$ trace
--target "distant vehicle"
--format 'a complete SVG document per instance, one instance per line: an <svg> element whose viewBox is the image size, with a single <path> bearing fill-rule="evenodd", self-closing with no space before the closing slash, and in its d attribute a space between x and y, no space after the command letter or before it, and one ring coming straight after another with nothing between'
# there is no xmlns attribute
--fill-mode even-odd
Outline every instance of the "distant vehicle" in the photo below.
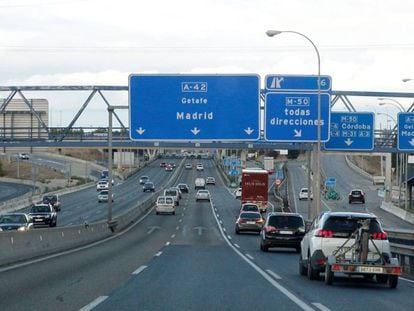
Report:
<svg viewBox="0 0 414 311"><path fill-rule="evenodd" d="M173 172L173 167L172 166L168 164L168 165L165 166L165 171L171 172L172 170Z"/></svg>
<svg viewBox="0 0 414 311"><path fill-rule="evenodd" d="M24 160L28 160L30 159L29 154L25 153L19 153L18 156L18 158Z"/></svg>
<svg viewBox="0 0 414 311"><path fill-rule="evenodd" d="M29 214L33 221L34 226L39 225L47 225L50 227L55 227L57 224L57 214L56 212L50 204L45 204L41 203L43 204L36 204L31 207L30 212Z"/></svg>
<svg viewBox="0 0 414 311"><path fill-rule="evenodd" d="M24 213L6 213L1 215L0 216L0 231L9 231L14 230L21 231L25 231L29 230L33 228L33 223L31 218L28 214Z"/></svg>
<svg viewBox="0 0 414 311"><path fill-rule="evenodd" d="M146 175L142 175L144 176L141 176L139 182L141 183L139 184L144 184L149 181L149 177Z"/></svg>
<svg viewBox="0 0 414 311"><path fill-rule="evenodd" d="M258 204L250 203L246 203L242 205L240 212L260 212L260 210L258 206L256 205Z"/></svg>
<svg viewBox="0 0 414 311"><path fill-rule="evenodd" d="M299 200L308 200L309 196L309 189L307 188L301 188L299 194ZM313 195L314 194L310 193L310 199L313 200Z"/></svg>
<svg viewBox="0 0 414 311"><path fill-rule="evenodd" d="M176 167L176 166L175 162L171 162L167 165L169 165L174 168Z"/></svg>
<svg viewBox="0 0 414 311"><path fill-rule="evenodd" d="M204 168L203 164L199 163L198 165L197 163L196 170L199 171L203 171L204 169Z"/></svg>
<svg viewBox="0 0 414 311"><path fill-rule="evenodd" d="M198 190L196 194L196 201L205 200L210 201L211 197L210 199L210 194L209 190L200 189L202 190Z"/></svg>
<svg viewBox="0 0 414 311"><path fill-rule="evenodd" d="M47 194L49 195L44 195L42 201L43 203L52 205L52 206L56 211L60 211L61 210L61 206L59 198L59 195L55 194Z"/></svg>
<svg viewBox="0 0 414 311"><path fill-rule="evenodd" d="M109 182L106 180L101 180L99 181L98 182L96 187L97 189L97 191L106 190L109 188Z"/></svg>
<svg viewBox="0 0 414 311"><path fill-rule="evenodd" d="M179 183L178 185L177 183L177 188L179 188L182 193L187 193L189 192L189 188L187 184L183 183Z"/></svg>
<svg viewBox="0 0 414 311"><path fill-rule="evenodd" d="M295 248L297 252L300 252L300 244L302 239L305 234L305 223L303 218L300 214L294 213L269 213L267 216L266 221L261 232L261 238L260 249L266 252L269 248L278 247L290 247Z"/></svg>
<svg viewBox="0 0 414 311"><path fill-rule="evenodd" d="M236 199L240 199L242 196L242 188L240 187L238 188L234 191L234 194Z"/></svg>
<svg viewBox="0 0 414 311"><path fill-rule="evenodd" d="M109 190L108 190L104 189L106 190L101 190L98 195L98 201L99 203L104 202L108 202L109 198ZM112 202L114 202L114 195L112 192Z"/></svg>
<svg viewBox="0 0 414 311"><path fill-rule="evenodd" d="M215 185L215 178L213 177L207 177L206 180L206 184L209 185Z"/></svg>
<svg viewBox="0 0 414 311"><path fill-rule="evenodd" d="M183 198L182 197L182 193L179 187L175 186L168 188L170 189L174 189L178 190L179 199Z"/></svg>
<svg viewBox="0 0 414 311"><path fill-rule="evenodd" d="M180 205L179 204L179 190L170 188L164 190L164 196L169 196L173 197L176 206Z"/></svg>
<svg viewBox="0 0 414 311"><path fill-rule="evenodd" d="M239 216L236 221L235 230L235 234L239 234L243 231L245 231L256 232L260 234L263 224L264 221L260 213L261 212L241 212Z"/></svg>
<svg viewBox="0 0 414 311"><path fill-rule="evenodd" d="M365 204L365 193L360 189L352 189L349 194L348 196L349 198L349 204L356 202L360 202L363 204Z"/></svg>
<svg viewBox="0 0 414 311"><path fill-rule="evenodd" d="M241 205L248 203L253 203L257 204L261 212L266 212L268 205L268 173L266 170L253 168L242 169L241 189L242 187L241 201Z"/></svg>
<svg viewBox="0 0 414 311"><path fill-rule="evenodd" d="M146 182L143 186L143 192L155 192L155 186L153 182Z"/></svg>
<svg viewBox="0 0 414 311"><path fill-rule="evenodd" d="M273 174L274 172L274 158L272 157L263 157L263 160L264 168L269 174Z"/></svg>
<svg viewBox="0 0 414 311"><path fill-rule="evenodd" d="M206 182L204 178L196 178L195 181L195 189L205 189Z"/></svg>
<svg viewBox="0 0 414 311"><path fill-rule="evenodd" d="M191 163L187 163L185 166L185 169L190 170L192 169L192 164Z"/></svg>
<svg viewBox="0 0 414 311"><path fill-rule="evenodd" d="M101 179L108 179L109 177L109 171L108 169L104 169L103 171L102 169L101 175Z"/></svg>
<svg viewBox="0 0 414 311"><path fill-rule="evenodd" d="M166 166L166 162L160 162L160 167L165 167Z"/></svg>
<svg viewBox="0 0 414 311"><path fill-rule="evenodd" d="M157 198L155 210L157 215L161 213L170 213L173 215L175 215L175 205L174 198L170 196L160 196Z"/></svg>

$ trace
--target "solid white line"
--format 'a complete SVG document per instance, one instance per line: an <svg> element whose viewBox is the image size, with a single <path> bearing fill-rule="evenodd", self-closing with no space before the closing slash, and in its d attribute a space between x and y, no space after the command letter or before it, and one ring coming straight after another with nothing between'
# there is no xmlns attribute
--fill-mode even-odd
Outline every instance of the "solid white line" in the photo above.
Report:
<svg viewBox="0 0 414 311"><path fill-rule="evenodd" d="M179 219L180 224L182 221L182 219Z"/></svg>
<svg viewBox="0 0 414 311"><path fill-rule="evenodd" d="M159 252L154 255L154 256L159 257L162 253L162 251Z"/></svg>
<svg viewBox="0 0 414 311"><path fill-rule="evenodd" d="M268 272L273 278L278 279L282 279L280 276L271 270L267 269L266 272Z"/></svg>
<svg viewBox="0 0 414 311"><path fill-rule="evenodd" d="M407 279L402 277L399 277L400 280L403 280L407 282L414 283L414 280Z"/></svg>
<svg viewBox="0 0 414 311"><path fill-rule="evenodd" d="M249 259L254 260L254 257L247 253L245 254L247 258L248 256Z"/></svg>
<svg viewBox="0 0 414 311"><path fill-rule="evenodd" d="M179 230L180 227L178 226L177 225L176 230Z"/></svg>
<svg viewBox="0 0 414 311"><path fill-rule="evenodd" d="M171 245L170 244L169 240L168 243L167 241L165 245L167 246Z"/></svg>
<svg viewBox="0 0 414 311"><path fill-rule="evenodd" d="M221 223L219 224L223 224L222 220L218 221Z"/></svg>
<svg viewBox="0 0 414 311"><path fill-rule="evenodd" d="M302 309L308 311L315 311L312 307L296 296L272 278L263 270L243 254L230 242L231 238L230 236L226 236L223 231L220 225L217 216L215 219L221 233L225 241L231 249L232 249L249 265L257 272L274 287L280 291L283 294L288 297L288 298ZM211 207L212 212L215 217L215 215L214 210L212 206Z"/></svg>
<svg viewBox="0 0 414 311"><path fill-rule="evenodd" d="M87 305L78 310L80 311L89 311L91 310L108 298L108 296L100 296L93 301Z"/></svg>
<svg viewBox="0 0 414 311"><path fill-rule="evenodd" d="M226 230L223 226L223 231L226 232Z"/></svg>
<svg viewBox="0 0 414 311"><path fill-rule="evenodd" d="M171 238L175 238L175 234L173 234L172 233Z"/></svg>
<svg viewBox="0 0 414 311"><path fill-rule="evenodd" d="M237 244L234 244L235 247L239 248L241 247Z"/></svg>
<svg viewBox="0 0 414 311"><path fill-rule="evenodd" d="M319 310L324 311L329 311L331 310L322 304L318 303L312 303L312 305L313 305L319 309Z"/></svg>
<svg viewBox="0 0 414 311"><path fill-rule="evenodd" d="M143 270L147 268L148 267L144 265L142 266L141 266L132 273L134 275L136 275L143 271Z"/></svg>

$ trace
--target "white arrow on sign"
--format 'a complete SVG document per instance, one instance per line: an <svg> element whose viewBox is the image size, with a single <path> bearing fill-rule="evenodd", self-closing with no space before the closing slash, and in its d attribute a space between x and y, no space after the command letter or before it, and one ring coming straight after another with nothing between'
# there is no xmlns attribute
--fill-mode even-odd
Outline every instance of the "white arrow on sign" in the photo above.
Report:
<svg viewBox="0 0 414 311"><path fill-rule="evenodd" d="M295 134L294 137L301 137L302 135L301 134L301 130L298 130L294 129Z"/></svg>
<svg viewBox="0 0 414 311"><path fill-rule="evenodd" d="M249 135L253 133L254 131L254 129L251 129L249 126L248 128L243 130Z"/></svg>
<svg viewBox="0 0 414 311"><path fill-rule="evenodd" d="M347 146L349 146L355 141L352 141L349 137L348 139L344 141Z"/></svg>
<svg viewBox="0 0 414 311"><path fill-rule="evenodd" d="M414 138L412 138L409 142L411 146L414 146Z"/></svg>
<svg viewBox="0 0 414 311"><path fill-rule="evenodd" d="M139 129L136 129L136 132L140 135L142 135L145 131L146 130L141 128L143 127L139 127Z"/></svg>
<svg viewBox="0 0 414 311"><path fill-rule="evenodd" d="M192 129L191 132L195 135L196 135L201 131L196 127Z"/></svg>

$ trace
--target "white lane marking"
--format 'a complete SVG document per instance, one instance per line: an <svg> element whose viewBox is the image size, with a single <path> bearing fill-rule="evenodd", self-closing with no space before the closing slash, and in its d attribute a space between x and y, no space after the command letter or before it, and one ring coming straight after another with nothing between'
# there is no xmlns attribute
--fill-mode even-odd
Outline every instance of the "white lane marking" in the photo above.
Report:
<svg viewBox="0 0 414 311"><path fill-rule="evenodd" d="M154 255L154 256L159 257L162 253L162 251L159 251L159 252Z"/></svg>
<svg viewBox="0 0 414 311"><path fill-rule="evenodd" d="M217 208L215 208L214 209L217 213Z"/></svg>
<svg viewBox="0 0 414 311"><path fill-rule="evenodd" d="M132 273L134 275L136 275L140 273L145 269L148 267L144 265L142 266L141 266Z"/></svg>
<svg viewBox="0 0 414 311"><path fill-rule="evenodd" d="M254 257L247 253L245 254L247 258L248 256L249 259L254 260Z"/></svg>
<svg viewBox="0 0 414 311"><path fill-rule="evenodd" d="M400 280L403 280L407 282L414 283L414 280L407 279L402 277L399 277Z"/></svg>
<svg viewBox="0 0 414 311"><path fill-rule="evenodd" d="M218 217L216 218L220 218L220 215L219 214L215 215Z"/></svg>
<svg viewBox="0 0 414 311"><path fill-rule="evenodd" d="M169 240L168 243L167 241L165 245L167 246L171 245L170 244Z"/></svg>
<svg viewBox="0 0 414 311"><path fill-rule="evenodd" d="M221 223L219 224L223 224L222 220L218 221Z"/></svg>
<svg viewBox="0 0 414 311"><path fill-rule="evenodd" d="M317 308L322 311L329 311L331 310L322 304L318 303L314 302L316 303L312 303L312 305L313 305Z"/></svg>
<svg viewBox="0 0 414 311"><path fill-rule="evenodd" d="M278 279L282 279L280 276L271 270L267 269L266 272L268 272L273 278Z"/></svg>
<svg viewBox="0 0 414 311"><path fill-rule="evenodd" d="M216 222L221 233L224 239L230 248L237 254L249 265L257 272L274 287L287 297L302 309L308 311L315 311L311 306L307 304L302 300L284 287L272 278L263 270L253 262L249 259L242 253L230 242L231 238L230 236L226 236L223 231L220 225L217 217L215 217ZM214 217L215 215L212 205L211 208Z"/></svg>
<svg viewBox="0 0 414 311"><path fill-rule="evenodd" d="M183 222L182 221L182 219L179 219L179 223Z"/></svg>
<svg viewBox="0 0 414 311"><path fill-rule="evenodd" d="M175 234L173 234L172 233L171 238L175 238Z"/></svg>
<svg viewBox="0 0 414 311"><path fill-rule="evenodd" d="M237 244L234 244L235 247L239 248L241 247Z"/></svg>
<svg viewBox="0 0 414 311"><path fill-rule="evenodd" d="M226 228L223 227L223 231L226 232Z"/></svg>
<svg viewBox="0 0 414 311"><path fill-rule="evenodd" d="M91 310L108 298L108 296L100 296L93 301L87 305L78 310L80 311L89 311Z"/></svg>
<svg viewBox="0 0 414 311"><path fill-rule="evenodd" d="M176 230L179 230L180 227L178 226L177 225Z"/></svg>

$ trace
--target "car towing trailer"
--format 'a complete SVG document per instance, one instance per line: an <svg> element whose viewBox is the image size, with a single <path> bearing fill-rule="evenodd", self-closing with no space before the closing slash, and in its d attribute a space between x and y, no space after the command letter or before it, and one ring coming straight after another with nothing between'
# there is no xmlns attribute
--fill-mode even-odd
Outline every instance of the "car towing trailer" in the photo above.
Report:
<svg viewBox="0 0 414 311"><path fill-rule="evenodd" d="M389 288L396 288L398 283L398 277L402 274L402 270L397 258L389 258L388 254L382 254L376 245L373 238L368 231L370 226L370 218L359 222L359 228L355 230L347 240L330 256L328 256L325 271L325 283L328 285L332 285L335 273L344 273L350 276L355 275L361 275L368 279L372 279L375 275L376 282L380 283L388 283ZM367 262L369 243L371 242L380 258L379 263ZM346 246L351 238L355 238L355 243L351 246ZM351 259L346 259L345 255L351 251Z"/></svg>

